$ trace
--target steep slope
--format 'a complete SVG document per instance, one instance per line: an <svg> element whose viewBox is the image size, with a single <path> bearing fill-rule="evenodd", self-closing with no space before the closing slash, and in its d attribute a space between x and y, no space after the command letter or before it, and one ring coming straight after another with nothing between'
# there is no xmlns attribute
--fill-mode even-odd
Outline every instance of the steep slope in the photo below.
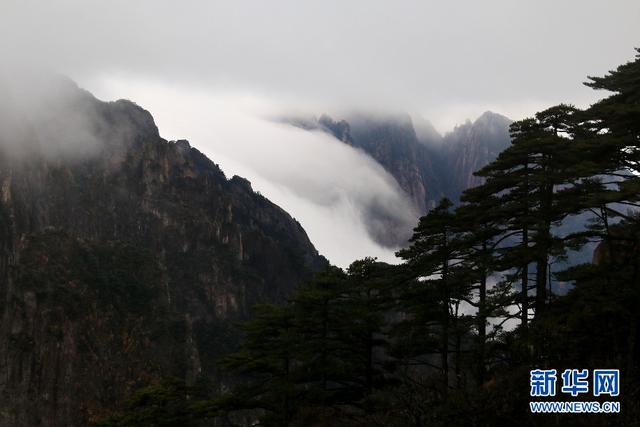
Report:
<svg viewBox="0 0 640 427"><path fill-rule="evenodd" d="M453 200L457 200L464 190L481 183L481 178L473 176L473 173L492 161L510 144L509 127L511 120L501 115L488 111L473 122L469 121L456 127L453 131L445 135L442 147L442 156L444 157L447 170L451 172L448 177L448 196Z"/></svg>
<svg viewBox="0 0 640 427"><path fill-rule="evenodd" d="M487 111L473 122L468 121L442 137L428 121L420 118L413 119L407 114L353 114L345 120L335 120L326 114L317 119L304 119L288 120L293 125L310 130L322 129L345 143L364 151L385 168L397 181L400 186L409 196L420 213L424 213L444 196L456 201L463 190L479 183L479 178L473 176L473 172L492 161L510 142L508 130L511 121L506 117Z"/></svg>
<svg viewBox="0 0 640 427"><path fill-rule="evenodd" d="M419 141L411 119L407 114L390 115L373 115L357 114L348 118L353 141L352 145L365 151L386 169L397 181L400 186L409 196L420 213L426 212L433 200L441 197L441 183L433 163L435 158L430 147Z"/></svg>
<svg viewBox="0 0 640 427"><path fill-rule="evenodd" d="M49 98L47 127L27 116L16 133L3 135L4 144L0 144L0 316L0 425L24 425L67 426L84 425L117 407L135 388L170 375L192 382L201 377L217 382L214 359L234 345L235 333L231 323L248 315L255 302L281 301L289 291L327 263L312 246L300 224L277 206L252 191L249 182L236 176L228 181L219 168L186 141L168 142L161 138L150 114L130 101L103 103L68 82L61 82L54 93L63 95L59 104ZM64 148L65 141L77 136L64 127L72 110L89 121L81 136L95 145L91 150L79 152ZM9 143L13 138L21 141L20 153ZM40 149L55 142L62 144L53 151ZM53 122L61 135L51 133Z"/></svg>

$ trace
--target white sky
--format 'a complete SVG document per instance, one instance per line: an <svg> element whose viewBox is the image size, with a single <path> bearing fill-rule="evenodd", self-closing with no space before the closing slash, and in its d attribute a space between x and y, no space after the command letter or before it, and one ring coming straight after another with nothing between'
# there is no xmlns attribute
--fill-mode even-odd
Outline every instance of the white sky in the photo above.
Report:
<svg viewBox="0 0 640 427"><path fill-rule="evenodd" d="M360 211L377 198L404 209L385 173L361 155L316 135L305 135L259 119L275 111L331 112L352 109L403 110L429 118L441 132L489 109L515 119L562 101L584 106L603 96L581 85L588 75L599 75L633 58L633 46L640 46L640 3L636 0L582 0L392 1L370 0L173 1L151 0L67 1L0 0L0 61L8 64L25 62L53 69L69 76L102 99L130 98L152 112L164 137L189 139L231 175L237 172L249 178L257 188L299 219L321 251L343 266L353 258L371 254L389 258L391 251L376 247L361 229ZM340 243L332 242L331 234L343 236Z"/></svg>

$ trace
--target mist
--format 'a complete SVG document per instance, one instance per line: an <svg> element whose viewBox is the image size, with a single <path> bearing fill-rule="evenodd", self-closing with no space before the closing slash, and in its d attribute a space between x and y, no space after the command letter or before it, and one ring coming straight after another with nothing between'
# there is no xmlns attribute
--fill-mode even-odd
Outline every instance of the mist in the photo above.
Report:
<svg viewBox="0 0 640 427"><path fill-rule="evenodd" d="M253 188L287 211L302 224L316 248L334 264L344 267L356 259L371 255L388 262L397 262L394 253L397 247L386 247L376 242L375 236L384 233L409 235L416 222L417 213L392 176L366 154L343 143L323 132L311 132L272 120L283 113L278 107L265 100L248 95L218 94L187 86L168 86L159 82L151 83L131 79L119 80L102 80L97 93L100 98L110 99L126 94L152 113L162 136L166 139L186 139L220 166L227 176L240 175L250 180ZM395 224L399 229L389 230L389 223Z"/></svg>
<svg viewBox="0 0 640 427"><path fill-rule="evenodd" d="M341 266L369 254L391 262L395 248L382 247L371 236L410 232L417 216L391 176L366 156L323 133L307 132L269 120L279 114L317 115L339 111L407 111L413 116L417 132L436 141L457 124L490 110L517 120L562 101L585 107L602 95L581 85L587 75L600 75L631 58L640 35L640 2L583 0L520 2L501 0L449 3L409 0L304 1L287 0L230 2L123 0L104 2L72 0L45 2L4 0L0 12L0 57L3 80L19 82L0 85L0 150L17 159L34 152L70 159L96 155L105 142L131 137L124 123L116 135L105 135L93 112L77 99L64 99L53 85L20 84L23 65L67 76L103 100L130 99L152 112L163 138L186 139L218 163L228 176L238 174L251 180L255 188L301 221L317 248ZM392 222L399 230L387 229Z"/></svg>
<svg viewBox="0 0 640 427"><path fill-rule="evenodd" d="M15 161L34 156L44 156L48 158L81 159L98 153L106 137L102 132L105 127L89 100L92 96L88 93L78 90L76 85L69 79L41 70L26 68L5 68L0 73L0 149L3 157Z"/></svg>
<svg viewBox="0 0 640 427"><path fill-rule="evenodd" d="M142 79L161 79L170 85L188 83L218 91L248 92L289 106L327 112L339 108L404 110L419 113L431 120L441 133L489 109L517 120L547 105L563 102L586 105L598 96L581 84L587 75L599 75L630 59L640 36L640 3L626 0L601 1L585 0L518 2L503 0L454 2L360 0L345 2L331 0L299 2L292 0L222 2L188 0L180 2L142 0L133 2L121 0L105 2L71 0L43 2L4 0L0 17L0 58L4 61L38 62L68 76L93 91L92 80L120 75L132 75Z"/></svg>

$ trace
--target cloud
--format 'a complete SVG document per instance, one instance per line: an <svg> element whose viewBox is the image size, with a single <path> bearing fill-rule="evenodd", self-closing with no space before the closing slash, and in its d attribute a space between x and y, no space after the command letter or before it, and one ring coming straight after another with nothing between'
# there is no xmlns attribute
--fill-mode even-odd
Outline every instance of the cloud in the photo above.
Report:
<svg viewBox="0 0 640 427"><path fill-rule="evenodd" d="M0 71L0 147L1 157L17 160L34 155L44 155L50 157L78 158L97 153L107 136L103 133L107 127L96 110L90 94L84 91L80 91L74 83L66 78L30 68L6 67ZM121 123L117 129L123 130L125 124Z"/></svg>
<svg viewBox="0 0 640 427"><path fill-rule="evenodd" d="M372 238L388 231L389 221L401 229L393 231L408 235L417 218L416 212L393 178L378 164L365 154L322 132L310 132L268 119L278 114L277 108L266 101L249 95L213 94L199 88L170 86L127 78L122 80L106 80L99 84L101 96L111 98L126 94L152 113L163 137L170 139L187 138L196 147L220 165L228 176L235 174L248 178L255 189L282 207L299 220L318 249L337 265L346 266L357 258L376 256L386 261L394 261L394 248L383 247Z"/></svg>
<svg viewBox="0 0 640 427"><path fill-rule="evenodd" d="M508 117L519 118L520 103L554 104L561 101L582 104L591 102L598 95L581 85L587 74L600 74L633 57L632 47L640 37L640 3L628 1L568 0L456 2L357 0L347 2L334 0L218 1L108 1L67 0L46 2L4 0L0 17L0 57L6 60L39 61L93 89L88 83L99 74L130 73L142 78L163 79L166 83L187 82L216 90L249 91L292 106L326 110L338 108L390 108L422 113L437 110L465 114L465 106L481 106L474 116L493 104L517 111L498 111ZM443 124L463 122L468 117L444 117ZM442 130L445 125L432 120Z"/></svg>
<svg viewBox="0 0 640 427"><path fill-rule="evenodd" d="M633 57L632 45L640 38L640 3L628 1L567 0L456 2L357 0L347 2L335 0L212 1L118 0L109 1L63 0L44 2L29 0L3 0L0 15L0 58L5 65L26 64L49 68L70 77L104 99L129 98L152 111L165 138L188 138L228 172L247 176L259 190L299 218L320 250L342 265L356 257L373 254L392 259L391 250L380 247L368 235L386 229L388 217L404 225L411 215L392 178L366 157L324 135L299 131L263 119L276 109L316 114L347 110L409 111L430 120L442 133L489 108L516 120L543 106L564 102L586 105L601 95L581 85L587 74L598 75ZM10 153L17 153L34 140L53 155L72 155L97 149L92 139L97 126L90 112L72 105L57 112L28 93L35 88L0 84L0 121ZM42 123L49 138L33 137L33 126L24 123Z"/></svg>

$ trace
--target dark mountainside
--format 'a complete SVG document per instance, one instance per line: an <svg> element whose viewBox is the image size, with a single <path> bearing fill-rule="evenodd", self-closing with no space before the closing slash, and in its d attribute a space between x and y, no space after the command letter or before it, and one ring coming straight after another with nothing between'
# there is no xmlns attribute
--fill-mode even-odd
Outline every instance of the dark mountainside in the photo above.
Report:
<svg viewBox="0 0 640 427"><path fill-rule="evenodd" d="M463 191L474 186L479 185L483 182L481 178L472 174L497 158L499 153L510 145L509 127L511 120L501 115L487 111L473 122L469 121L456 127L452 132L445 134L442 146L447 172L447 187L450 192L447 196L453 200L457 200Z"/></svg>
<svg viewBox="0 0 640 427"><path fill-rule="evenodd" d="M10 157L11 149L0 146L0 368L0 426L82 426L113 411L137 388L170 376L192 383L202 378L220 386L214 360L234 347L238 337L231 323L248 317L251 307L258 302L281 302L290 291L327 263L319 256L302 227L283 210L252 190L249 182L236 176L228 181L220 169L186 141L169 142L161 138L150 114L129 100L104 103L67 81L62 83L66 106L91 115L91 129L100 145L91 156L70 156L32 153L20 158ZM30 136L43 135L34 123L26 126Z"/></svg>
<svg viewBox="0 0 640 427"><path fill-rule="evenodd" d="M254 426L427 426L431 427L504 426L640 426L640 171L640 52L637 48L635 59L600 77L588 77L587 86L607 92L607 97L582 110L566 103L551 106L509 126L514 142L477 173L485 182L464 191L457 205L445 198L419 220L409 244L396 253L403 261L392 266L369 257L354 261L346 270L328 269L296 292L286 305L262 306L255 319L242 325L247 334L239 351L221 360L221 367L246 375L244 381L217 397L192 398L193 392L172 385L151 390L105 427L127 426L144 419L165 420L168 414L186 422L236 416L250 409L261 408ZM589 252L593 257L561 266L570 251ZM157 403L168 401L178 410L166 410ZM485 115L478 128L492 125ZM556 292L554 282L566 287L563 293ZM463 127L473 136L473 125Z"/></svg>
<svg viewBox="0 0 640 427"><path fill-rule="evenodd" d="M364 151L372 157L386 169L397 181L400 186L409 196L420 214L426 212L429 206L429 201L439 197L439 193L442 185L433 163L434 159L427 146L420 143L418 139L409 115L383 116L355 115L348 119L352 139L351 145ZM331 120L323 116L318 123L322 124Z"/></svg>
<svg viewBox="0 0 640 427"><path fill-rule="evenodd" d="M464 190L482 182L480 178L473 176L474 172L491 162L510 144L509 127L511 121L506 117L487 111L473 122L468 121L441 137L429 122L418 118L416 122L407 114L384 115L368 114L354 114L343 120L335 120L326 114L317 119L286 119L290 124L309 130L322 130L331 134L341 141L365 152L386 169L396 180L412 201L420 215L426 213L444 196L456 202ZM399 233L396 240L390 246L401 246L405 244L405 233ZM381 244L388 245L389 241L376 240Z"/></svg>
<svg viewBox="0 0 640 427"><path fill-rule="evenodd" d="M318 126L328 131L342 141L365 151L386 169L398 182L401 187L409 195L420 212L424 213L431 208L444 196L456 201L464 190L481 182L473 173L496 158L499 153L511 143L508 130L511 121L506 117L487 111L473 122L468 121L441 137L428 121L420 120L416 124L408 114L385 115L373 115L357 114L339 122L324 114L318 120Z"/></svg>

